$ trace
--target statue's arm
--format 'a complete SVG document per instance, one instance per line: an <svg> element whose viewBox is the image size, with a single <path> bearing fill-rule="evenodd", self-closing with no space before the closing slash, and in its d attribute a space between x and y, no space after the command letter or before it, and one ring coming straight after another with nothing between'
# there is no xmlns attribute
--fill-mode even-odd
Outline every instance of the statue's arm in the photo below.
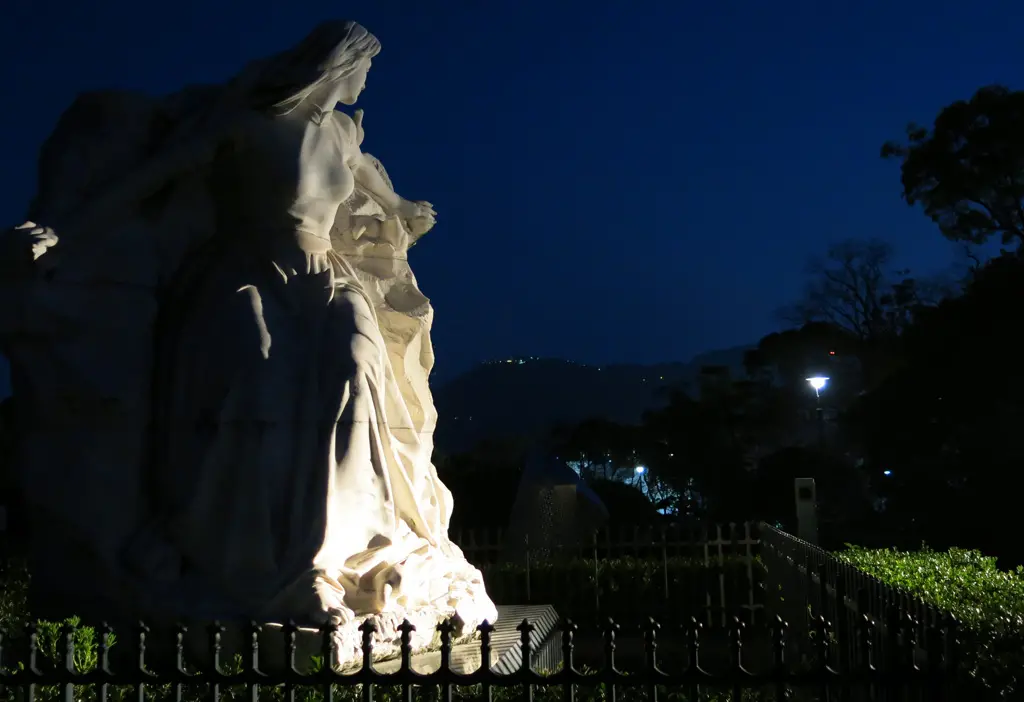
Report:
<svg viewBox="0 0 1024 702"><path fill-rule="evenodd" d="M332 116L341 136L345 151L345 161L352 173L355 182L371 196L389 215L410 216L415 206L395 192L393 188L381 174L370 157L362 152L360 145L363 137L362 122L363 113L360 109L356 114L356 120L341 112L334 112Z"/></svg>
<svg viewBox="0 0 1024 702"><path fill-rule="evenodd" d="M348 165L352 171L355 181L363 188L383 207L390 213L397 214L401 212L404 199L397 194L385 181L375 166L356 146L356 152L350 160Z"/></svg>
<svg viewBox="0 0 1024 702"><path fill-rule="evenodd" d="M399 217L405 222L414 239L420 236L431 228L435 222L436 214L431 204L426 202L412 202L398 195L377 166L374 159L368 155L359 152L349 162L349 166L358 185L383 208L386 214Z"/></svg>

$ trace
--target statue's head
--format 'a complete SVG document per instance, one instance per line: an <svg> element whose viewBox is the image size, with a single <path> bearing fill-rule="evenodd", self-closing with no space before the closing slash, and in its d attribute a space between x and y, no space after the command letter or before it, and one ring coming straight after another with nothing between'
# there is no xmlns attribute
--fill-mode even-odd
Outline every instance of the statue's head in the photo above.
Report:
<svg viewBox="0 0 1024 702"><path fill-rule="evenodd" d="M289 113L319 91L328 90L337 95L340 102L353 105L364 86L372 58L379 53L381 46L379 40L358 23L350 21L331 21L320 24L296 46L261 63L252 88L254 106L269 109L278 114Z"/></svg>

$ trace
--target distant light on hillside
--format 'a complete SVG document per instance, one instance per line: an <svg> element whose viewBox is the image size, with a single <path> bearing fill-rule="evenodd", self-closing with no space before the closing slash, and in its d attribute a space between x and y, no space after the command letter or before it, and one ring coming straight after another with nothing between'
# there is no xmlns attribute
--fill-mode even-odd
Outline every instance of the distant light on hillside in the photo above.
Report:
<svg viewBox="0 0 1024 702"><path fill-rule="evenodd" d="M512 358L501 360L484 361L482 365L504 364L523 365L530 361L540 360L539 358L530 356L532 357L518 358Z"/></svg>
<svg viewBox="0 0 1024 702"><path fill-rule="evenodd" d="M646 471L646 467L641 465L640 466L636 466L635 471L636 474L644 474Z"/></svg>

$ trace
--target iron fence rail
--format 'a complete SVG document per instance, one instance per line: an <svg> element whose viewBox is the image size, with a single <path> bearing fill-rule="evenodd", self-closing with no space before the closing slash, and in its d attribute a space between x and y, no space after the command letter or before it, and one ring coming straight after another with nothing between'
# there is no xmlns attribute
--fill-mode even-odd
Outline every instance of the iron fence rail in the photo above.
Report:
<svg viewBox="0 0 1024 702"><path fill-rule="evenodd" d="M928 661L933 653L923 642L942 630L946 658L957 660L961 654L957 619L901 589L888 585L841 560L824 550L767 524L760 527L762 546L761 555L765 571L766 608L774 615L784 617L794 624L794 640L799 640L809 633L809 624L815 616L822 616L833 622L843 655L851 664L856 664L872 651L882 649L887 641L897 639L911 640L915 643L908 653L917 661ZM871 633L866 639L860 632L865 627L870 627Z"/></svg>
<svg viewBox="0 0 1024 702"><path fill-rule="evenodd" d="M258 702L262 688L283 688L288 700L298 687L316 687L327 701L340 689L357 687L362 700L372 702L377 686L401 686L403 700L411 702L414 688L434 688L446 702L452 700L455 687L481 686L481 698L491 701L495 688L520 687L523 700L532 700L535 688L561 687L564 700L576 700L579 687L610 686L609 700L615 700L615 688L642 688L652 702L667 692L682 691L692 699L703 689L722 689L738 702L746 690L759 689L764 699L786 700L789 689L807 689L819 699L856 690L917 690L929 700L953 699L957 686L955 663L942 643L951 639L948 631L929 628L927 666L918 664L911 652L918 642L912 635L886 638L882 656L873 655L870 643L874 624L866 620L858 630L860 646L869 652L865 658L836 655L833 625L822 616L814 620L816 655L809 659L791 659L788 653L789 627L779 618L771 628L770 659L759 664L746 655L748 628L736 617L730 626L729 663L725 670L713 671L702 661L703 626L695 620L678 632L668 632L652 619L643 629L643 665L633 670L622 669L615 655L621 627L609 620L601 633L604 664L591 672L581 669L576 658L577 625L566 619L560 625L562 664L557 671L535 671L531 666L535 645L530 636L533 626L526 620L517 627L521 635L522 665L513 675L498 675L487 664L470 673L452 670L453 622L439 624L441 662L435 672L422 673L412 670L411 624L401 626L401 666L395 673L383 674L373 670L372 625L362 625L362 666L350 674L326 666L305 674L296 663L296 626L284 627L286 663L282 670L263 671L260 661L260 624L247 624L247 638L251 643L238 670L227 671L221 655L221 638L226 627L214 622L209 628L210 659L196 663L186 659L185 626L177 627L171 660L154 661L148 653L151 632L144 624L137 627L132 638L132 665L115 669L111 664L111 627L101 628L94 667L82 671L77 654L75 626L64 627L55 661L41 656L38 630L27 624L23 661L3 660L0 689L20 689L28 702L37 699L42 688L58 688L62 702L81 700L80 688L93 685L98 702L110 702L115 687L133 687L134 698L142 702L156 685L172 688L164 692L176 700L185 700L185 687L206 686L205 698L217 702L227 687L244 686L248 700ZM685 661L662 660L658 646L675 635L683 639ZM491 625L480 626L480 660L491 661ZM335 628L321 629L322 652L326 660L332 660Z"/></svg>
<svg viewBox="0 0 1024 702"><path fill-rule="evenodd" d="M143 624L118 630L127 637L113 644L113 628L101 626L89 656L77 642L82 628L65 627L55 642L51 630L41 648L41 630L30 622L18 627L19 636L0 636L0 701L17 694L26 702L73 701L121 702L128 687L131 699L147 702L155 695L186 702L202 698L217 702L233 697L242 687L249 702L284 692L287 702L295 702L295 690L311 690L328 702L341 693L372 702L375 692L400 688L403 702L412 702L412 690L430 691L448 701L472 686L472 696L492 701L497 690L531 702L535 691L572 701L587 699L593 686L606 686L595 702L615 702L618 688L640 690L648 700L681 691L683 700L706 699L703 692L719 689L732 699L788 699L787 690L805 690L800 699L979 700L986 694L960 675L961 648L957 621L907 593L888 586L822 550L767 524L717 527L701 548L710 576L699 583L701 603L710 607L720 594L720 607L682 616L668 610L676 593L668 586L669 567L664 565L664 603L649 597L641 603L657 614L635 627L638 616L607 618L598 602L588 628L566 618L551 640L538 644L529 621L519 624L522 665L513 674L501 674L487 665L470 672L452 668L453 622L438 626L440 661L433 673L413 670L412 625L402 625L399 670L387 673L374 670L373 625L362 626L361 666L356 670L313 669L296 659L298 628L285 625L274 649L285 652L283 665L264 649L267 632L257 623L233 623L244 632L242 661L223 656L225 626L216 622L196 633L206 640L207 657L187 653L188 626L153 631ZM719 569L731 547L740 551L749 589L724 579ZM536 671L530 662L538 645L562 660L556 671ZM484 625L479 634L480 661L491 661L493 627ZM324 660L332 660L335 630L329 627L320 631L319 651ZM648 557L668 563L666 540L650 543ZM754 604L765 617L751 618ZM742 691L757 691L758 697L740 696Z"/></svg>

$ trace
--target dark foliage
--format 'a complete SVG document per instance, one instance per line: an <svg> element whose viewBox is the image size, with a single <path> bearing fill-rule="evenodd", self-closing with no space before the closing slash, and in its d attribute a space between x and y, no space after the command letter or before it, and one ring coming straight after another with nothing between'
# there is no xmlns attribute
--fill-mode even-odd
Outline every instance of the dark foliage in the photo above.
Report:
<svg viewBox="0 0 1024 702"><path fill-rule="evenodd" d="M928 216L937 223L945 236L952 240L980 244L996 236L1003 244L1020 246L1024 240L1024 94L1001 86L981 88L970 100L956 102L943 109L936 118L932 130L912 124L907 129L907 141L903 143L890 142L883 146L882 155L900 159L904 199L911 205L920 204Z"/></svg>

